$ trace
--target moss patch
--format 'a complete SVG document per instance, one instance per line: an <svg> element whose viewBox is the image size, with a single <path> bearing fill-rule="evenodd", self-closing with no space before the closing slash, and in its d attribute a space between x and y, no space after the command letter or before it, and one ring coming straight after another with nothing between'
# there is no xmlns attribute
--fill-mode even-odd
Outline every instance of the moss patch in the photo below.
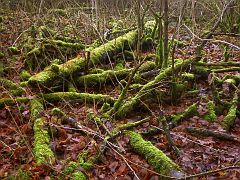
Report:
<svg viewBox="0 0 240 180"><path fill-rule="evenodd" d="M238 95L236 92L232 101L232 104L227 115L224 119L222 123L222 125L224 128L225 129L228 131L230 130L230 128L233 124L237 116L236 115L237 111Z"/></svg>
<svg viewBox="0 0 240 180"><path fill-rule="evenodd" d="M213 101L209 101L207 104L208 111L207 114L204 115L203 118L204 119L210 122L211 122L215 121L217 117L215 113L215 106Z"/></svg>
<svg viewBox="0 0 240 180"><path fill-rule="evenodd" d="M4 98L0 99L0 109L6 106L11 106L15 105L19 103L25 103L29 102L29 99L26 97L21 97L14 99L8 98Z"/></svg>
<svg viewBox="0 0 240 180"><path fill-rule="evenodd" d="M4 78L0 78L0 84L7 89L8 89L11 94L15 96L19 96L23 94L24 93L24 89L20 87L20 86L13 82L9 80Z"/></svg>
<svg viewBox="0 0 240 180"><path fill-rule="evenodd" d="M197 103L195 103L193 104L186 109L185 110L185 111L176 115L172 115L170 118L170 119L174 126L178 125L179 123L185 119L187 119L193 116L198 114L197 107Z"/></svg>

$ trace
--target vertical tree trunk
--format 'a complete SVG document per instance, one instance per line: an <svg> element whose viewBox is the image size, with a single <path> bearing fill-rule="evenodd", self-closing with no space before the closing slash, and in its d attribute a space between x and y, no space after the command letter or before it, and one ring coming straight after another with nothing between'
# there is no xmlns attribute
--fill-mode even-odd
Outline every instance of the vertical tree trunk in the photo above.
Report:
<svg viewBox="0 0 240 180"><path fill-rule="evenodd" d="M163 66L165 69L168 65L168 0L164 0L164 59Z"/></svg>

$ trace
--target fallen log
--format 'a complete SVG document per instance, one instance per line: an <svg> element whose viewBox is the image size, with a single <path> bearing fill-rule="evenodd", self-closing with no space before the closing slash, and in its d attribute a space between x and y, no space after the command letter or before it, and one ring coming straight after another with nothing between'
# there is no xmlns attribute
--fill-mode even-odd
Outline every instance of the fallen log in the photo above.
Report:
<svg viewBox="0 0 240 180"><path fill-rule="evenodd" d="M0 109L5 107L6 106L11 106L21 103L25 103L29 102L29 98L25 97L20 97L16 98L4 98L0 99Z"/></svg>
<svg viewBox="0 0 240 180"><path fill-rule="evenodd" d="M17 84L13 82L10 80L4 78L0 78L0 85L2 86L10 92L8 93L10 93L15 96L19 96L23 94L24 93L24 89Z"/></svg>
<svg viewBox="0 0 240 180"><path fill-rule="evenodd" d="M122 69L120 70L107 70L101 73L94 74L90 74L81 76L75 80L75 83L77 86L84 87L99 86L112 83L113 84L123 79L127 78L132 71L134 69ZM138 72L140 73L144 72L149 71L155 68L155 63L151 61L148 61L143 64L139 68ZM137 77L136 78L137 80Z"/></svg>
<svg viewBox="0 0 240 180"><path fill-rule="evenodd" d="M50 138L48 132L45 128L45 119L42 115L42 113L44 109L43 105L40 100L36 99L35 99L31 101L31 108L30 106L31 114L31 120L32 120L34 125L33 126L34 136L33 151L35 158L37 164L45 164L43 163L52 164L54 161L54 154L50 147Z"/></svg>
<svg viewBox="0 0 240 180"><path fill-rule="evenodd" d="M110 103L108 104L113 104L115 100L110 96L109 95L95 94L84 93L68 92L55 92L57 93L41 94L38 96L42 98L46 101L52 103L64 101L65 103L65 101L70 102L68 101L75 102L84 103L84 102L88 103L92 103L96 102L100 104L102 104L105 102Z"/></svg>
<svg viewBox="0 0 240 180"><path fill-rule="evenodd" d="M240 142L240 137L229 134L219 132L206 129L200 128L191 127L187 127L186 130L190 133L196 136L207 136L207 137L211 136L217 138L221 140L228 140L233 141Z"/></svg>
<svg viewBox="0 0 240 180"><path fill-rule="evenodd" d="M179 178L183 177L184 173L181 171L180 167L176 164L167 156L161 150L157 148L150 142L143 139L140 134L137 133L132 131L126 131L126 133L125 134L129 136L130 140L130 144L134 151L143 156L148 162L151 166L153 166L156 171L162 175L168 176L168 178L170 178L169 176L177 178Z"/></svg>
<svg viewBox="0 0 240 180"><path fill-rule="evenodd" d="M28 82L32 87L41 86L45 86L49 87L56 83L55 81L59 78L63 80L68 79L72 76L72 77L76 77L79 75L83 74L86 64L90 67L91 67L101 62L101 61L105 61L109 60L109 58L115 54L122 52L124 49L128 49L132 47L136 44L137 38L137 34L138 36L137 30L133 30L135 31L131 31L124 35L110 41L94 49L90 52L89 61L90 62L86 62L87 58L86 59L78 57L68 61L64 64L58 65L58 70L57 72L53 70L49 67L44 70L41 72L31 77ZM153 24L149 22L147 23L146 24L146 32L149 33L149 31L153 28Z"/></svg>
<svg viewBox="0 0 240 180"><path fill-rule="evenodd" d="M61 78L69 78L71 75L76 76L81 74L84 70L86 63L84 58L81 58L77 57L77 58L70 60L63 64L59 65L58 66L59 71L58 72L54 72L50 67L47 68L43 71L33 76L29 79L29 84L34 87L35 86L39 85L50 86L56 79ZM134 44L136 39L137 33L136 31L132 31L128 33L103 45L92 50L90 54L90 61L88 65L89 66L94 66L92 65L97 64L102 60L106 60L113 54L121 52L124 48L131 46Z"/></svg>
<svg viewBox="0 0 240 180"><path fill-rule="evenodd" d="M14 99L12 98L4 98L0 99L0 109L6 106L11 106L15 105L19 103L27 103L31 100L29 99L34 99L37 97L46 101L50 103L60 102L63 101L74 102L78 102L82 103L84 102L88 103L92 103L96 102L100 104L102 104L105 102L106 102L112 105L115 101L115 99L108 95L96 94L83 93L69 92L58 92L54 93L44 94L39 94L35 97L29 97L31 98L25 97L19 97Z"/></svg>

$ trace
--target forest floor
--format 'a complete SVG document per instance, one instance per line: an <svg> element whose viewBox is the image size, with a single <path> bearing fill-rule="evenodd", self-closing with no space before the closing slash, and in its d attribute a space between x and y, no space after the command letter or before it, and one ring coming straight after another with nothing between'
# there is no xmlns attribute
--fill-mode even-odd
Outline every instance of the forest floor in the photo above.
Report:
<svg viewBox="0 0 240 180"><path fill-rule="evenodd" d="M195 179L238 179L240 175L240 168L234 168L213 172L209 172L227 167L240 166L240 123L239 98L237 102L237 112L235 112L235 119L228 131L222 125L225 118L229 113L231 106L220 111L215 103L216 117L207 121L205 115L210 113L208 102L216 102L211 87L214 80L212 72L206 75L195 74L194 79L188 81L185 90L175 97L170 93L171 77L168 77L155 88L169 96L171 100L166 102L156 95L144 103L147 107L137 108L125 117L115 120L104 121L101 125L89 118L89 114L100 115L101 106L98 102L88 103L60 102L50 103L44 100L44 110L41 115L45 120L44 128L48 130L50 138L49 145L54 154L54 162L40 164L36 162L33 150L34 142L34 132L31 114L30 102L6 105L0 109L0 178L10 179L71 179L72 175L67 173L66 169L74 162L79 162L83 153L87 151L87 157L82 161L87 162L99 153L101 148L105 148L96 162L88 169L78 164L73 171L81 171L89 179L159 179L161 173L155 171L145 158L133 150L129 143L129 136L123 132L112 140L110 144L102 142L117 125L135 122L148 117L147 121L133 128L134 132L142 133L145 140L149 141L156 147L162 151L185 172L187 176L202 173L207 173L199 176ZM60 37L66 42L88 45L95 43L96 47L108 41L93 41L97 38L96 31L88 24L89 19L83 13L77 18L77 12L55 10L46 15L37 23L38 17L29 15L25 12L16 12L0 10L0 53L0 76L17 84L20 84L30 77L23 76L23 70L27 70L32 76L40 72L55 59L59 59L63 63L75 57L84 57L84 49L80 48L74 49L55 44L57 48L45 49L39 54L29 57L29 52L35 48L40 48L48 40L52 40L51 35L44 35L43 27L47 27ZM229 61L240 63L240 51L233 48L224 53L224 46L218 43L207 43L203 50L203 58L205 63L217 64L224 61L224 57L229 56ZM216 88L222 101L227 102L231 104L235 94L239 94L240 73L239 64L235 71L215 73L213 74L219 81L233 77L237 77L234 85L221 82ZM197 114L185 118L169 131L176 146L180 151L180 155L175 152L167 138L161 122L159 120L162 111L165 118L182 112L195 103L197 103ZM118 80L109 83L86 87L75 87L77 92L96 94L105 94L117 99L122 90ZM175 58L185 60L194 58L196 46L200 41L193 39L188 32L181 32L179 41L183 44L176 49ZM120 63L121 68L134 68L133 58L123 59L121 52L110 58L112 63L102 63L93 68L106 70L117 69ZM24 92L16 96L3 82L0 86L0 99L9 98L14 100L20 96L26 97L31 100L36 96L36 90L28 86L23 86ZM54 116L51 111L55 107L59 108L68 116L80 124L83 129L78 129L68 124L59 123L59 119ZM230 135L235 139L226 140L208 135L195 135L189 132L188 128L200 128ZM240 46L239 37L217 36L218 39ZM131 22L125 24L113 19L108 27L119 26L119 28L132 27ZM142 56L155 53L156 49L154 46L141 54ZM139 90L130 89L125 97L133 97ZM29 67L26 63L27 58L40 64ZM155 78L151 76L146 79L141 79L139 83L143 85ZM152 134L145 135L150 129L159 130ZM170 27L170 38L175 28ZM190 67L186 72L193 73ZM37 91L44 92L39 86ZM67 91L66 87L61 87L63 91Z"/></svg>

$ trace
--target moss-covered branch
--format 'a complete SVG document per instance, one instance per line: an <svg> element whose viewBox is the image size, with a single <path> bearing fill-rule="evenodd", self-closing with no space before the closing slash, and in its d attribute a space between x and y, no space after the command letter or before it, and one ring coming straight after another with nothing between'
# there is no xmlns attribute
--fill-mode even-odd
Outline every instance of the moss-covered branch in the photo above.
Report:
<svg viewBox="0 0 240 180"><path fill-rule="evenodd" d="M45 128L45 119L42 115L44 108L42 104L39 99L35 99L31 101L31 108L30 106L31 114L31 118L33 122L34 126L33 125L34 135L34 139L33 150L34 154L37 164L49 163L53 163L54 161L54 155L50 147L50 138L48 132Z"/></svg>
<svg viewBox="0 0 240 180"><path fill-rule="evenodd" d="M66 101L81 102L91 103L96 102L102 104L102 103L107 102L110 104L113 104L115 100L110 96L109 95L95 94L84 93L68 92L55 92L57 93L41 94L38 96L49 102L53 103L56 102Z"/></svg>
<svg viewBox="0 0 240 180"><path fill-rule="evenodd" d="M75 80L77 81L75 81L78 86L83 86L88 87L95 86L99 86L107 84L114 83L126 78L131 73L132 69L123 69L119 70L107 70L101 73L84 75L85 76L80 76L80 77ZM141 65L140 69L139 67L139 72L145 72L153 69L154 67L155 69L155 63L150 61L148 61Z"/></svg>
<svg viewBox="0 0 240 180"><path fill-rule="evenodd" d="M25 97L20 97L16 98L12 99L14 98L4 98L0 99L0 109L6 106L11 106L21 103L25 103L29 102L29 98Z"/></svg>
<svg viewBox="0 0 240 180"><path fill-rule="evenodd" d="M223 140L228 140L233 141L240 142L240 138L237 136L236 136L229 134L224 133L210 130L201 128L187 127L186 130L190 133L197 136L205 136L209 137L210 136Z"/></svg>
<svg viewBox="0 0 240 180"><path fill-rule="evenodd" d="M154 146L151 142L147 141L144 140L141 136L141 135L135 132L129 131L126 132L126 133L130 138L130 144L134 151L143 156L148 162L151 166L153 166L156 171L163 175L172 176L175 175L173 174L184 175L180 172L181 170L177 164L176 164L160 150Z"/></svg>
<svg viewBox="0 0 240 180"><path fill-rule="evenodd" d="M116 114L116 117L123 117L127 115L127 114L135 109L137 104L140 102L140 99L148 94L153 90L155 85L165 78L166 78L172 74L172 68L170 67L162 71L156 76L154 80L151 81L144 85L141 89L134 97L127 101L121 106ZM184 61L183 61L176 63L175 68L175 72L177 72L187 67L192 61L193 60L186 60Z"/></svg>
<svg viewBox="0 0 240 180"><path fill-rule="evenodd" d="M71 92L55 92L57 93L40 94L36 95L40 98L41 98L50 103L62 102L62 101L81 102L92 103L96 102L100 104L102 104L105 102L106 102L112 105L115 101L112 97L108 95L96 94L83 93ZM12 98L4 98L0 99L0 108L2 108L6 106L11 106L15 105L19 103L25 103L29 102L30 99L26 97L19 97L14 99Z"/></svg>
<svg viewBox="0 0 240 180"><path fill-rule="evenodd" d="M172 128L176 126L180 123L185 119L187 119L195 115L198 115L197 107L198 109L197 103L195 103L185 109L183 112L175 115L170 116L168 119L170 121L171 121L169 125L171 129Z"/></svg>
<svg viewBox="0 0 240 180"><path fill-rule="evenodd" d="M238 98L239 100L238 94L239 93L235 92L234 97L232 101L232 103L227 115L224 119L222 123L222 125L224 128L225 129L228 131L230 130L230 128L233 124L236 118L236 116L238 105Z"/></svg>
<svg viewBox="0 0 240 180"><path fill-rule="evenodd" d="M9 80L4 78L0 78L0 85L9 90L10 93L15 96L19 96L23 94L24 93L24 89L22 88L17 84Z"/></svg>

